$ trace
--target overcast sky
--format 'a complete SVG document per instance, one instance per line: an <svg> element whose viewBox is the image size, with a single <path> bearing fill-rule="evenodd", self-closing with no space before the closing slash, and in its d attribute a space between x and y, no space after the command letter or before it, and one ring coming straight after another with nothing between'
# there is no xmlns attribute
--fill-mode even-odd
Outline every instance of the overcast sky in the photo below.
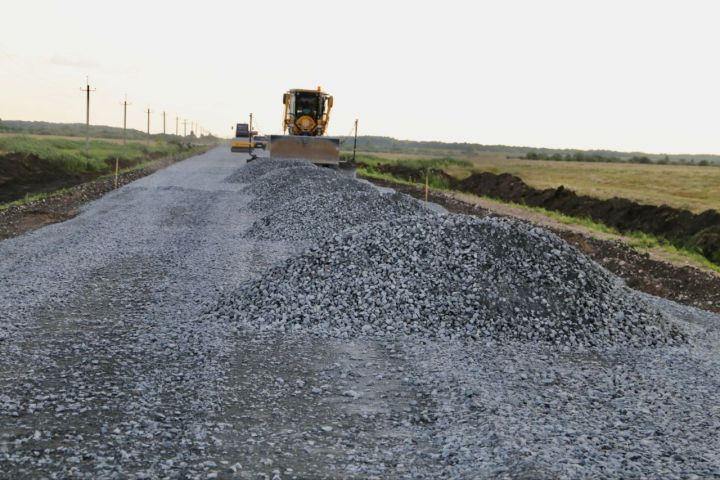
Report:
<svg viewBox="0 0 720 480"><path fill-rule="evenodd" d="M281 131L282 93L289 89L322 87L336 98L330 134L349 134L354 118L360 118L360 133L421 140L463 141L494 144L649 151L660 153L720 153L720 63L718 59L720 7L716 1L573 0L419 1L323 1L133 1L25 0L4 5L0 35L0 118L65 122L84 122L84 100L80 89L87 74L94 89L91 123L122 126L122 99L126 92L130 102L129 125L145 130L144 110L168 111L168 130L174 129L174 116L195 120L216 133L231 135L230 127L253 111L264 134ZM158 112L152 116L153 132L162 128Z"/></svg>

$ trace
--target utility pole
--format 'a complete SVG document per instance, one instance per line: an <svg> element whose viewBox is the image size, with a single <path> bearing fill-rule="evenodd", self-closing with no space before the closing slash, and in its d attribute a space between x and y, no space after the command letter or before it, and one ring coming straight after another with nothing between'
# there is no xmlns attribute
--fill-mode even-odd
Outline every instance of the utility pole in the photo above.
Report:
<svg viewBox="0 0 720 480"><path fill-rule="evenodd" d="M150 135L150 114L152 113L148 106L148 108L145 113L147 113L147 132L148 138Z"/></svg>
<svg viewBox="0 0 720 480"><path fill-rule="evenodd" d="M166 112L164 111L162 112L163 118L163 135L167 134L166 133Z"/></svg>
<svg viewBox="0 0 720 480"><path fill-rule="evenodd" d="M187 122L188 122L186 118L183 122L184 126L184 135L186 138L187 134Z"/></svg>
<svg viewBox="0 0 720 480"><path fill-rule="evenodd" d="M353 152L352 161L355 162L356 154L357 139L358 133L358 119L356 119L355 122L354 142L353 147Z"/></svg>
<svg viewBox="0 0 720 480"><path fill-rule="evenodd" d="M123 145L126 145L126 138L127 116L127 106L130 105L127 100L127 95L125 95L125 100L120 104L123 105Z"/></svg>
<svg viewBox="0 0 720 480"><path fill-rule="evenodd" d="M85 88L81 88L80 90L86 93L86 138L85 147L86 155L89 155L89 136L90 114L90 92L96 90L90 88L89 83L89 77L86 77L86 84Z"/></svg>
<svg viewBox="0 0 720 480"><path fill-rule="evenodd" d="M179 118L180 117L176 116L175 129L175 134L176 136L179 135Z"/></svg>
<svg viewBox="0 0 720 480"><path fill-rule="evenodd" d="M125 95L125 99L122 103L123 107L123 145L126 146L126 138L127 116L127 107L129 104L127 100L127 95ZM119 165L119 157L115 155L115 169L114 188L117 189L118 187Z"/></svg>

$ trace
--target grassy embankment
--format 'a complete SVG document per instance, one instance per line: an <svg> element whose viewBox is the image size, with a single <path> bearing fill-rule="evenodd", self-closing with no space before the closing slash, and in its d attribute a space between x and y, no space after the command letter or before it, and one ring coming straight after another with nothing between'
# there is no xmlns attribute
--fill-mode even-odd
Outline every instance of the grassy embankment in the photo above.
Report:
<svg viewBox="0 0 720 480"><path fill-rule="evenodd" d="M581 194L603 199L615 197L623 197L642 203L659 205L666 204L678 208L684 208L696 213L709 209L720 209L720 168L712 166L660 165L566 162L511 159L495 154L482 155L471 158L435 158L398 154L369 155L362 154L357 156L357 162L367 165L357 171L366 176L404 184L418 184L399 177L377 171L374 167L381 165L398 165L415 169L428 168L446 173L458 179L463 179L475 172L508 173L518 176L529 185L538 189L555 188L562 185ZM567 225L579 225L593 231L620 238L633 247L641 251L660 250L670 259L701 266L720 272L720 266L696 251L676 246L664 239L642 232L620 232L613 228L589 218L574 217L542 208L505 202L492 198L482 197L487 201L508 205L539 213ZM443 191L452 190L445 176L431 174L428 179L431 189Z"/></svg>
<svg viewBox="0 0 720 480"><path fill-rule="evenodd" d="M34 183L43 178L44 171L54 180L67 178L69 184L78 179L86 180L114 174L116 158L121 169L121 173L147 167L163 158L194 151L198 148L176 143L157 141L132 141L123 146L122 141L115 139L91 139L86 153L84 140L55 136L23 135L0 135L0 157L3 163L0 167L5 173L5 189L27 182ZM56 192L40 192L36 194L29 194L21 199L0 205L0 209L60 193L61 189Z"/></svg>

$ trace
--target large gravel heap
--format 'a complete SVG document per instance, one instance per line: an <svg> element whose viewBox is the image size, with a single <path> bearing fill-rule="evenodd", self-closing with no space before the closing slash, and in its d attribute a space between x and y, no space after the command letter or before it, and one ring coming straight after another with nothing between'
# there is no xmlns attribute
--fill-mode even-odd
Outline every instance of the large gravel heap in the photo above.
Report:
<svg viewBox="0 0 720 480"><path fill-rule="evenodd" d="M293 201L301 197L331 192L336 193L350 193L367 192L374 193L378 191L371 185L349 178L331 169L321 168L306 164L297 166L288 166L271 170L250 183L242 192L256 196L249 204L251 209L258 211L268 211L280 208L285 204Z"/></svg>
<svg viewBox="0 0 720 480"><path fill-rule="evenodd" d="M553 234L539 228L510 219L490 218L479 219L460 215L407 217L385 222L368 224L342 233L271 270L259 280L245 285L218 306L217 315L266 328L305 328L321 334L337 335L417 333L430 336L486 338L549 342L562 345L604 346L618 344L645 346L684 341L684 335L613 276Z"/></svg>
<svg viewBox="0 0 720 480"><path fill-rule="evenodd" d="M419 215L435 215L432 211L424 207L423 204L406 195L398 193L382 193L375 191L348 192L345 191L306 195L283 205L256 221L245 235L250 238L270 240L288 240L301 241L306 240L321 241L333 236L339 232L355 226L367 223L391 220L402 216Z"/></svg>
<svg viewBox="0 0 720 480"><path fill-rule="evenodd" d="M248 163L234 172L224 180L231 183L250 183L269 172L278 169L289 168L301 166L312 166L311 163L305 160L274 160L267 158L262 158Z"/></svg>

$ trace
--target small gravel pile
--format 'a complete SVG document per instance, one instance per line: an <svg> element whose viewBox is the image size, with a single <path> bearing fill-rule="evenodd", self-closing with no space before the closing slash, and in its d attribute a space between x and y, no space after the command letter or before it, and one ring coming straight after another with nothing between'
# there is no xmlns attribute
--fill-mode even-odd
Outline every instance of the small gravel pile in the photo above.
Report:
<svg viewBox="0 0 720 480"><path fill-rule="evenodd" d="M268 211L280 208L285 204L304 196L315 195L322 193L344 193L373 192L377 191L373 186L347 177L333 170L307 165L274 169L263 175L243 189L243 193L250 194L256 197L249 204L250 208L257 211Z"/></svg>
<svg viewBox="0 0 720 480"><path fill-rule="evenodd" d="M303 196L280 207L255 222L247 232L245 237L264 240L291 240L295 241L312 240L318 241L326 239L348 228L367 223L392 220L402 216L417 215L434 215L432 211L424 207L422 203L404 194L371 192L362 191L357 193L341 192L334 192Z"/></svg>
<svg viewBox="0 0 720 480"><path fill-rule="evenodd" d="M570 346L604 346L619 344L643 346L683 342L684 334L610 274L550 232L515 220L448 215L401 218L393 221L367 224L338 235L273 269L260 279L246 285L218 306L215 315L266 328L305 328L320 334L335 335L417 333L429 336L487 338L502 340L541 341Z"/></svg>
<svg viewBox="0 0 720 480"><path fill-rule="evenodd" d="M248 163L234 172L225 179L226 182L235 183L250 183L269 172L273 170L287 168L302 166L312 166L311 163L305 160L274 160L267 158L260 158Z"/></svg>

